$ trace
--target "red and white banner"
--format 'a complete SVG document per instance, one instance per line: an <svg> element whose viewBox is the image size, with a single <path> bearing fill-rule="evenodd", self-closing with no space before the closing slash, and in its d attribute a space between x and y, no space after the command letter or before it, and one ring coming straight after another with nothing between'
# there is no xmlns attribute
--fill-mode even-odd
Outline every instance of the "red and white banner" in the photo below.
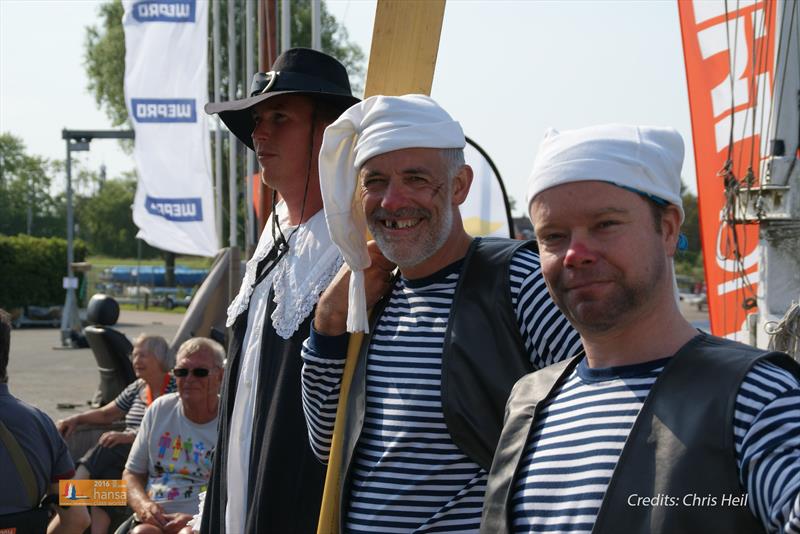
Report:
<svg viewBox="0 0 800 534"><path fill-rule="evenodd" d="M761 163L768 153L766 128L771 111L771 98L774 81L776 6L774 0L726 2L722 0L678 0L694 142L700 224L711 328L713 334L745 341L749 339L745 332L746 315L753 312L759 277L759 232L756 224L730 226L725 221L726 196L722 170L730 158L734 177L742 182L751 166L757 182Z"/></svg>

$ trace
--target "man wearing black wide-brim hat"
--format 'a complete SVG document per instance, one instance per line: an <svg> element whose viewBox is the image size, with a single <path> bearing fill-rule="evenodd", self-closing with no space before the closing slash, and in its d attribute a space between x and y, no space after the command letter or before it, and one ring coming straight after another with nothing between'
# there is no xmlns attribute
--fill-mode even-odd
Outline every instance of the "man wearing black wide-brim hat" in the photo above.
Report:
<svg viewBox="0 0 800 534"><path fill-rule="evenodd" d="M218 113L229 129L256 154L262 170L262 180L280 196L280 202L273 194L273 211L252 258L248 262L240 291L229 307L227 325L233 329L226 380L221 394L219 435L211 479L205 499L200 530L205 533L310 533L316 530L325 471L310 449L301 403L300 380L302 341L308 336L310 319L319 296L343 262L329 235L322 208L317 160L324 128L359 99L353 97L345 68L336 59L315 50L297 48L288 50L276 59L271 72L255 74L249 97L231 102L207 104L206 113Z"/></svg>

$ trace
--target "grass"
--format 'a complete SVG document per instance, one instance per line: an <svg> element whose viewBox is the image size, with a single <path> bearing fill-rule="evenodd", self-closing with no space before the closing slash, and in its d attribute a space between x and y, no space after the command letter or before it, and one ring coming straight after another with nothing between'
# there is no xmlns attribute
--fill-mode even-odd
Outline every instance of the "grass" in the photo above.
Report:
<svg viewBox="0 0 800 534"><path fill-rule="evenodd" d="M171 310L158 306L149 306L147 310L145 310L143 304L140 304L137 309L137 305L132 303L122 303L119 305L121 310L136 311L144 311L183 315L187 310L187 308L179 306L177 306Z"/></svg>
<svg viewBox="0 0 800 534"><path fill-rule="evenodd" d="M92 265L92 269L101 271L105 268L121 265L136 266L138 262L142 266L165 266L164 258L143 259L139 261L135 258L114 258L102 256L89 256L86 261ZM176 256L175 265L190 268L210 268L213 258L209 258L193 256Z"/></svg>

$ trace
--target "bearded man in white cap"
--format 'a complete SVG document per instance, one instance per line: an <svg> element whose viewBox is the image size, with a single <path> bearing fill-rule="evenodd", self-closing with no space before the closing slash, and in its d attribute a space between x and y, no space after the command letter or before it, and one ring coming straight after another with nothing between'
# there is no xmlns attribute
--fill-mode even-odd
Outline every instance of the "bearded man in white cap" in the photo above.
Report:
<svg viewBox="0 0 800 534"><path fill-rule="evenodd" d="M518 381L507 405L505 424L490 473L482 526L484 534L512 532L574 532L653 534L800 532L800 366L783 353L769 353L697 331L681 315L675 298L673 260L684 215L680 196L683 141L675 129L606 125L559 133L551 129L541 146L531 175L528 195L530 212L540 250L542 270L553 298L580 333L586 353Z"/></svg>
<svg viewBox="0 0 800 534"><path fill-rule="evenodd" d="M462 127L428 96L408 95L401 97L372 97L350 108L326 130L320 155L320 176L326 216L332 236L348 264L320 298L310 339L304 344L303 400L313 449L324 462L328 457L348 338L346 331L368 331L350 388L344 422L339 510L340 532L478 532L486 477L501 426L504 403L513 383L523 374L569 357L580 350L577 335L547 295L533 243L498 239L472 239L464 229L459 210L469 191L473 170L464 164ZM368 247L363 240L367 227L376 240ZM370 325L365 310L374 306ZM397 264L400 276L390 274Z"/></svg>

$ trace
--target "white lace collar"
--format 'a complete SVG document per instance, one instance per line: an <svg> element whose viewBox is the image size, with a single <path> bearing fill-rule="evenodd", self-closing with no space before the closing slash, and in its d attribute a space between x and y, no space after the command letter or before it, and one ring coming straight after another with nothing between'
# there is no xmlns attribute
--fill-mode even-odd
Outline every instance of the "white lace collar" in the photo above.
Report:
<svg viewBox="0 0 800 534"><path fill-rule="evenodd" d="M334 277L342 264L342 258L330 237L323 210L319 211L294 232L294 227L288 225L288 210L282 201L275 207L283 233L289 240L290 250L261 284L272 284L274 291L275 309L271 317L274 329L283 339L289 339L313 309L320 295ZM268 254L273 244L271 232L273 215L268 220L253 256L247 263L245 274L239 293L229 306L226 326L230 327L241 313L247 310L256 277L257 264Z"/></svg>

